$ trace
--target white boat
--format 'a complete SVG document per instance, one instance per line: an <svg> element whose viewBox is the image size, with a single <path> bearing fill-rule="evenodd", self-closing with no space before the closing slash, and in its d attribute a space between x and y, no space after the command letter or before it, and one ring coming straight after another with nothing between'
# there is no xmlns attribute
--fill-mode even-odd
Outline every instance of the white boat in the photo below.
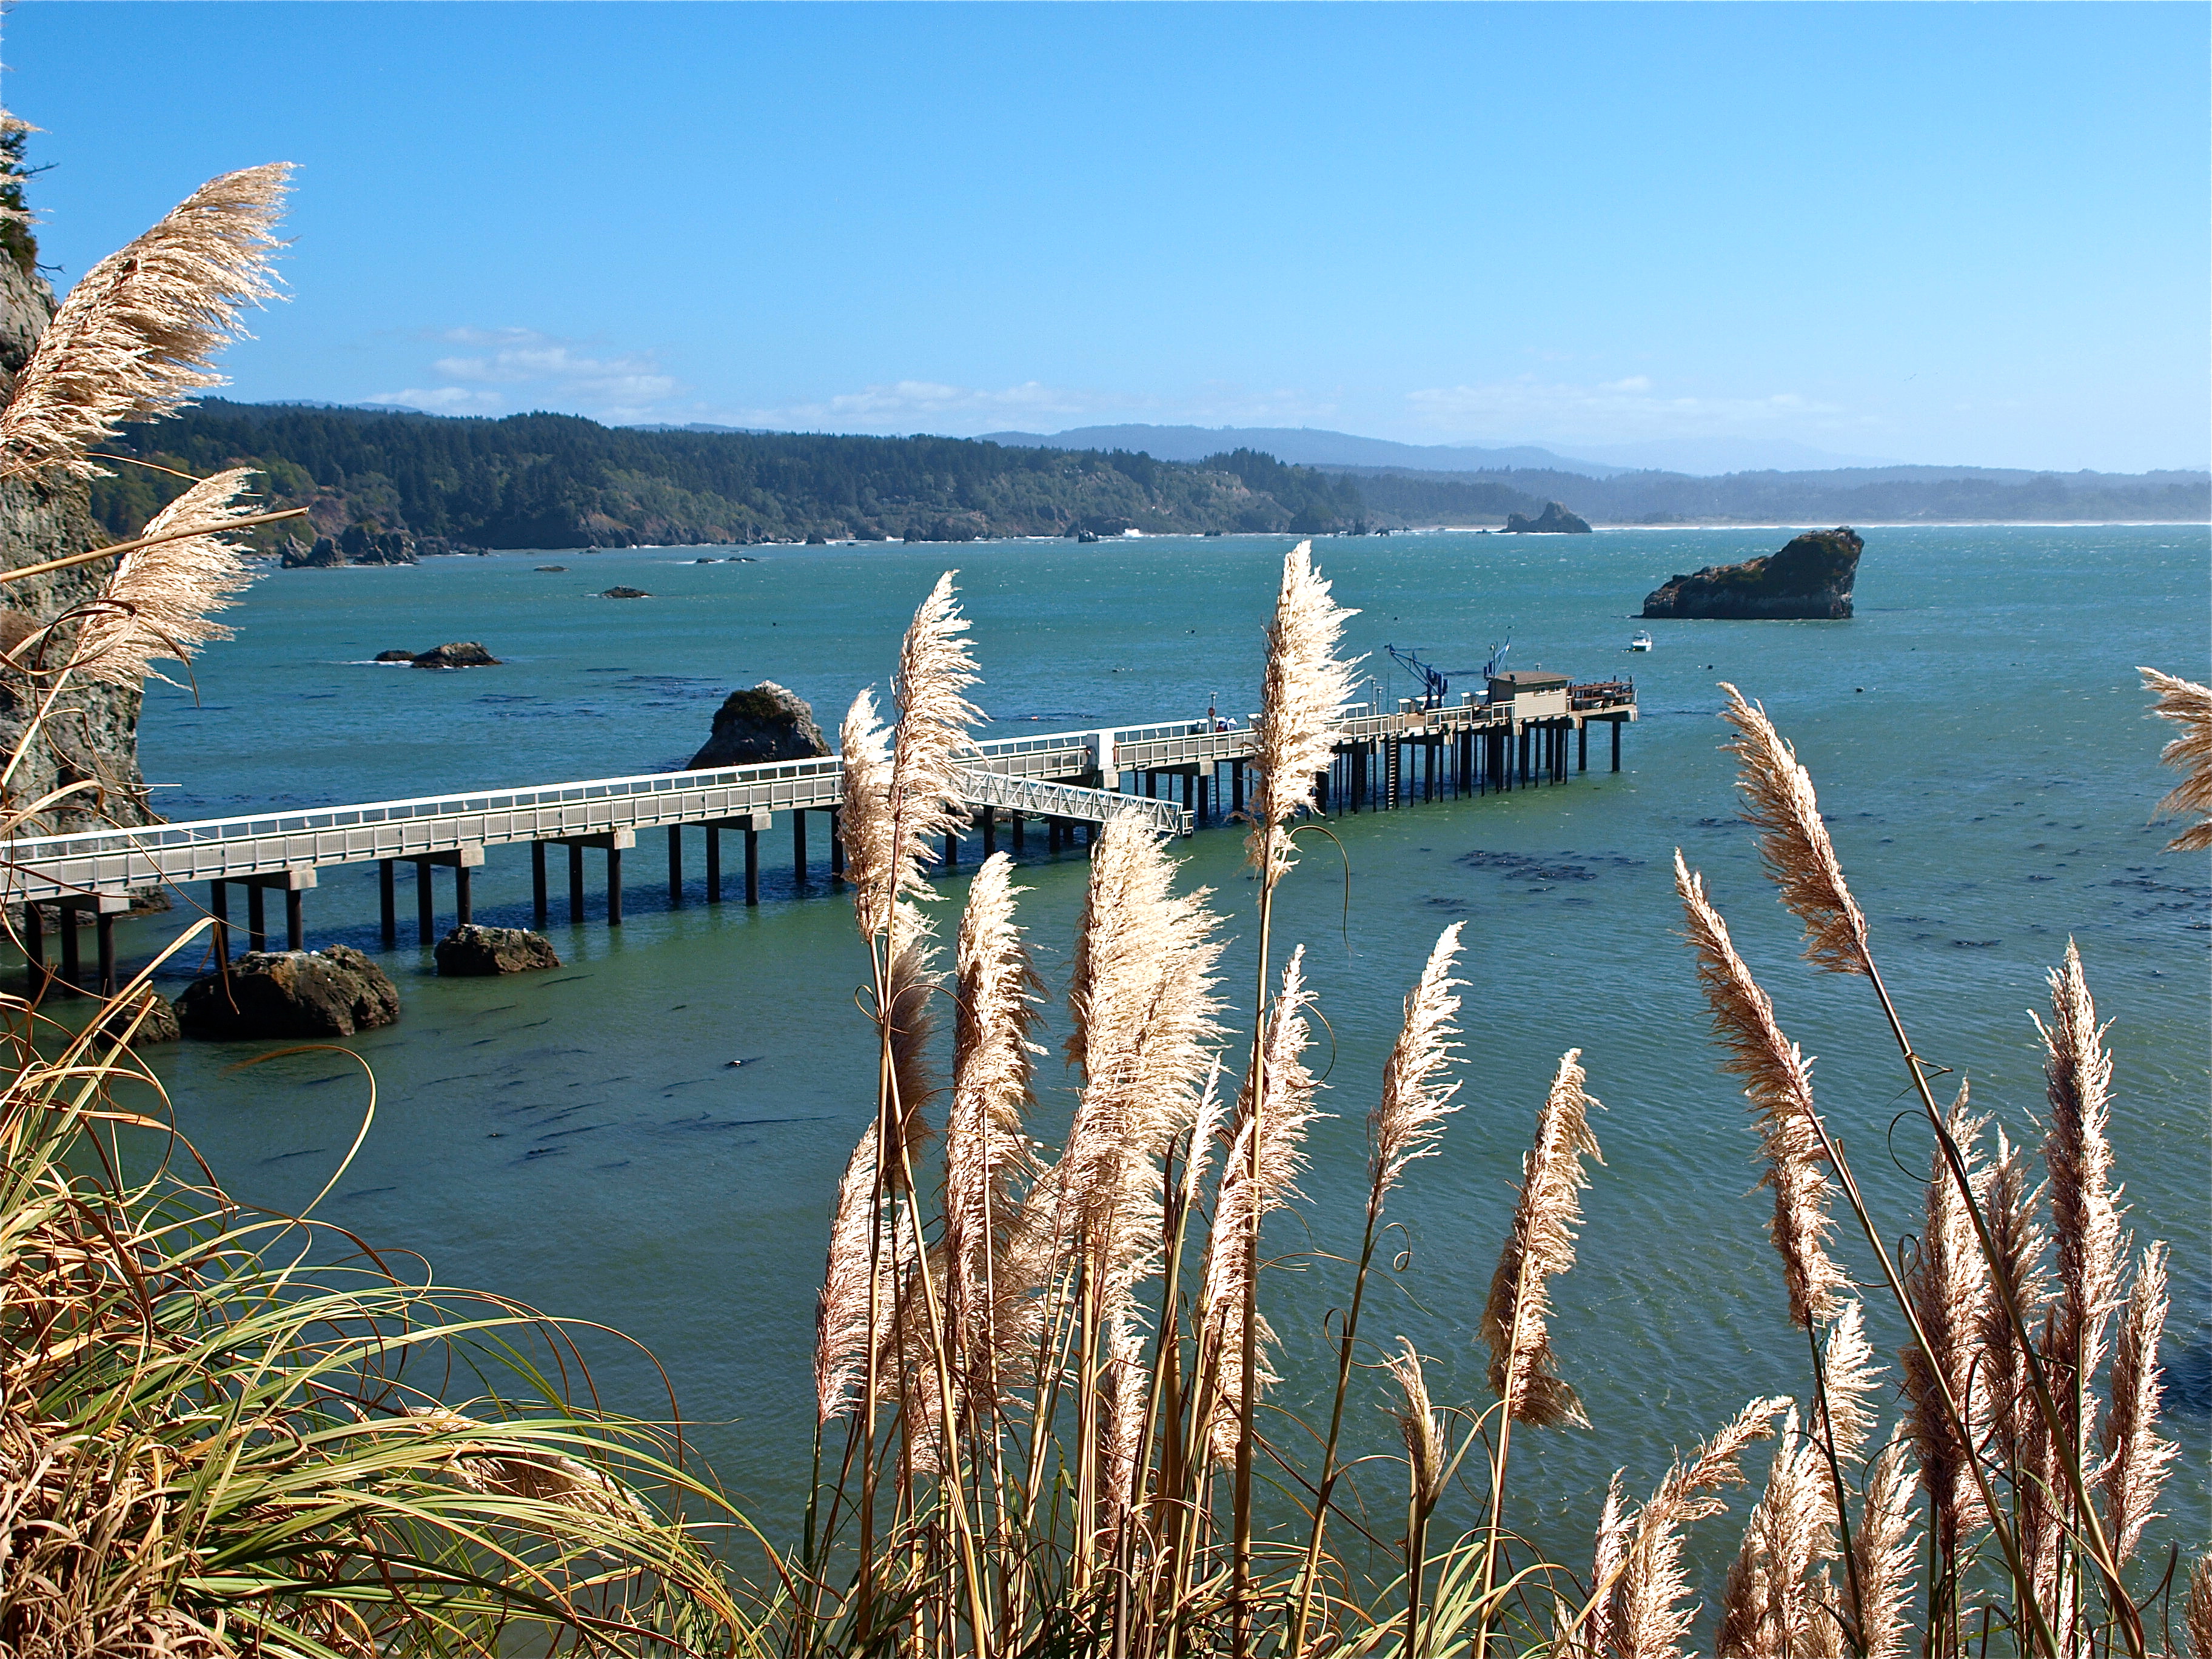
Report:
<svg viewBox="0 0 2212 1659"><path fill-rule="evenodd" d="M1647 631L1638 631L1634 635L1626 648L1632 652L1650 652L1655 648L1652 635Z"/></svg>

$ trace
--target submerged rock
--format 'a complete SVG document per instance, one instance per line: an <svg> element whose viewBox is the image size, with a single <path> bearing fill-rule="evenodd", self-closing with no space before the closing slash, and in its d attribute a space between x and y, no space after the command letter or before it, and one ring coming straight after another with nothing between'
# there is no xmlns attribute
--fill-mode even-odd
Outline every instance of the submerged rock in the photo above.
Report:
<svg viewBox="0 0 2212 1659"><path fill-rule="evenodd" d="M565 572L568 567L558 565L542 565L533 568L534 573L544 574L557 574Z"/></svg>
<svg viewBox="0 0 2212 1659"><path fill-rule="evenodd" d="M119 1039L137 1018L141 1005L151 1003L131 1041L134 1047L178 1041L182 1034L176 1007L158 993L149 990L109 1015L102 1023L102 1033L112 1039Z"/></svg>
<svg viewBox="0 0 2212 1659"><path fill-rule="evenodd" d="M1565 507L1563 503L1554 501L1547 503L1541 514L1534 520L1517 513L1510 514L1504 529L1505 533L1516 534L1536 533L1594 533L1589 523Z"/></svg>
<svg viewBox="0 0 2212 1659"><path fill-rule="evenodd" d="M1863 541L1848 526L1798 536L1776 553L1732 565L1705 568L1692 574L1677 574L1646 597L1642 614L1644 618L1777 619L1850 619L1853 614L1853 583Z"/></svg>
<svg viewBox="0 0 2212 1659"><path fill-rule="evenodd" d="M481 665L500 665L500 661L480 643L473 641L456 641L447 643L415 655L412 659L416 665L430 668L457 668Z"/></svg>
<svg viewBox="0 0 2212 1659"><path fill-rule="evenodd" d="M381 663L414 663L416 653L402 648L396 648L380 652L373 660Z"/></svg>
<svg viewBox="0 0 2212 1659"><path fill-rule="evenodd" d="M396 1022L400 1010L396 988L380 967L359 950L333 945L319 951L254 951L234 960L228 975L218 973L201 977L186 988L176 1005L181 1027L186 1036L224 1040L348 1036Z"/></svg>
<svg viewBox="0 0 2212 1659"><path fill-rule="evenodd" d="M714 717L710 737L683 769L693 770L827 756L830 752L808 702L772 681L763 681L753 688L731 692Z"/></svg>
<svg viewBox="0 0 2212 1659"><path fill-rule="evenodd" d="M562 962L545 937L529 930L465 924L455 927L436 944L434 952L438 973L447 976L493 975L561 967Z"/></svg>
<svg viewBox="0 0 2212 1659"><path fill-rule="evenodd" d="M600 592L598 597L616 599L630 599L653 597L649 592L631 586L617 585Z"/></svg>

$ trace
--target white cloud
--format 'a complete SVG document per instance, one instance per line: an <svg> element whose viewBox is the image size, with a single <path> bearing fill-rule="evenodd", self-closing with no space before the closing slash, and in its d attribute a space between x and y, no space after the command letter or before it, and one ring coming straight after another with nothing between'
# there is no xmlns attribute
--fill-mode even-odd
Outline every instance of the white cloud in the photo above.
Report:
<svg viewBox="0 0 2212 1659"><path fill-rule="evenodd" d="M1731 434L1836 434L1851 425L1840 407L1787 391L1758 397L1719 398L1662 395L1648 376L1637 375L1587 385L1542 381L1532 375L1502 382L1417 390L1407 395L1414 418L1432 429L1460 434L1526 441L1539 436L1567 441L1609 441Z"/></svg>
<svg viewBox="0 0 2212 1659"><path fill-rule="evenodd" d="M845 430L976 432L1018 427L1143 422L1156 424L1298 424L1334 413L1334 404L1294 388L1265 391L1216 383L1182 395L1158 396L1053 386L1033 380L1000 388L981 388L914 380L870 385L857 391L750 409L735 417L737 423L759 427Z"/></svg>
<svg viewBox="0 0 2212 1659"><path fill-rule="evenodd" d="M580 349L580 343L520 327L489 330L455 327L428 337L441 343L477 349L469 354L439 356L428 366L441 383L375 394L372 401L404 404L440 413L492 414L538 407L574 409L610 423L650 420L683 388L679 380L664 372L654 353L637 351L597 356Z"/></svg>

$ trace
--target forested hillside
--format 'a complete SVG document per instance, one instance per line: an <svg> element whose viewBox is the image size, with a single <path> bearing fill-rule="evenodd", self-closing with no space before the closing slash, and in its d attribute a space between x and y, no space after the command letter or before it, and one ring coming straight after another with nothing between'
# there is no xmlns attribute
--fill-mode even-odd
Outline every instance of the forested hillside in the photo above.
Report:
<svg viewBox="0 0 2212 1659"><path fill-rule="evenodd" d="M161 422L129 428L117 453L198 476L239 464L259 469L273 506L309 506L315 534L337 538L355 526L411 538L420 550L660 545L845 538L961 541L996 535L1253 531L1324 532L1360 519L1361 493L1353 481L1242 451L1194 464L1163 463L1146 455L1011 447L975 440L703 433L611 428L576 416L537 414L492 420L293 405L247 405L210 400ZM94 509L111 534L128 535L183 485L164 473L125 464L94 485Z"/></svg>

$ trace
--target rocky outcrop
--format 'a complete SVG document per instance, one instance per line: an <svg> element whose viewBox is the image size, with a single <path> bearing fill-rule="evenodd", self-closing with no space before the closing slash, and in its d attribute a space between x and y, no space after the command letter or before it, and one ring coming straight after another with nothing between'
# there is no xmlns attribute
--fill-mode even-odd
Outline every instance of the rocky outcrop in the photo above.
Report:
<svg viewBox="0 0 2212 1659"><path fill-rule="evenodd" d="M649 592L631 586L617 585L600 592L598 597L612 599L633 599L653 597Z"/></svg>
<svg viewBox="0 0 2212 1659"><path fill-rule="evenodd" d="M567 572L568 567L558 565L541 565L533 568L535 572L540 574L556 574Z"/></svg>
<svg viewBox="0 0 2212 1659"><path fill-rule="evenodd" d="M1547 502L1540 515L1532 520L1519 513L1510 513L1504 531L1510 534L1545 533L1593 534L1591 525L1556 501Z"/></svg>
<svg viewBox="0 0 2212 1659"><path fill-rule="evenodd" d="M139 770L136 740L142 697L138 689L112 687L78 677L29 738L27 751L8 781L3 805L19 807L77 783L94 784L44 810L24 833L64 833L110 824L136 826L155 821ZM0 480L0 563L12 568L84 551L106 542L89 514L87 484L50 474L39 478ZM21 258L0 254L0 402L4 402L53 313L55 300L30 252ZM95 596L112 568L108 561L95 561L7 584L6 605L30 624L14 623L16 641ZM30 726L39 701L27 676L0 665L0 751L14 753ZM67 660L73 629L64 627L36 649L53 661Z"/></svg>
<svg viewBox="0 0 2212 1659"><path fill-rule="evenodd" d="M362 521L348 526L337 537L319 536L309 548L302 550L296 540L288 541L282 552L281 565L286 568L330 568L349 565L411 565L418 562L416 539L404 531L382 531Z"/></svg>
<svg viewBox="0 0 2212 1659"><path fill-rule="evenodd" d="M459 668L485 665L500 665L501 660L491 654L481 643L474 641L453 641L416 654L410 659L416 666L428 668ZM381 656L379 660L391 659Z"/></svg>
<svg viewBox="0 0 2212 1659"><path fill-rule="evenodd" d="M693 770L827 756L830 752L809 703L773 681L763 681L753 688L732 692L714 714L709 738L683 769Z"/></svg>
<svg viewBox="0 0 2212 1659"><path fill-rule="evenodd" d="M345 945L331 945L320 951L249 952L233 961L228 975L213 974L192 981L179 999L176 1009L185 1036L220 1040L342 1036L396 1022L400 1010L397 991L389 977L367 955Z"/></svg>
<svg viewBox="0 0 2212 1659"><path fill-rule="evenodd" d="M1848 619L1853 616L1853 583L1863 540L1848 526L1798 536L1776 553L1731 565L1705 568L1692 574L1677 574L1646 597L1642 614L1644 618L1775 619Z"/></svg>
<svg viewBox="0 0 2212 1659"><path fill-rule="evenodd" d="M447 976L480 976L526 972L561 967L562 963L549 940L530 930L462 924L438 941L434 951L438 974Z"/></svg>
<svg viewBox="0 0 2212 1659"><path fill-rule="evenodd" d="M129 1041L134 1048L176 1041L182 1036L177 1009L161 994L147 989L102 1021L102 1034L112 1039L119 1039L137 1021L137 1030ZM139 1008L146 1004L145 1012L141 1019Z"/></svg>

